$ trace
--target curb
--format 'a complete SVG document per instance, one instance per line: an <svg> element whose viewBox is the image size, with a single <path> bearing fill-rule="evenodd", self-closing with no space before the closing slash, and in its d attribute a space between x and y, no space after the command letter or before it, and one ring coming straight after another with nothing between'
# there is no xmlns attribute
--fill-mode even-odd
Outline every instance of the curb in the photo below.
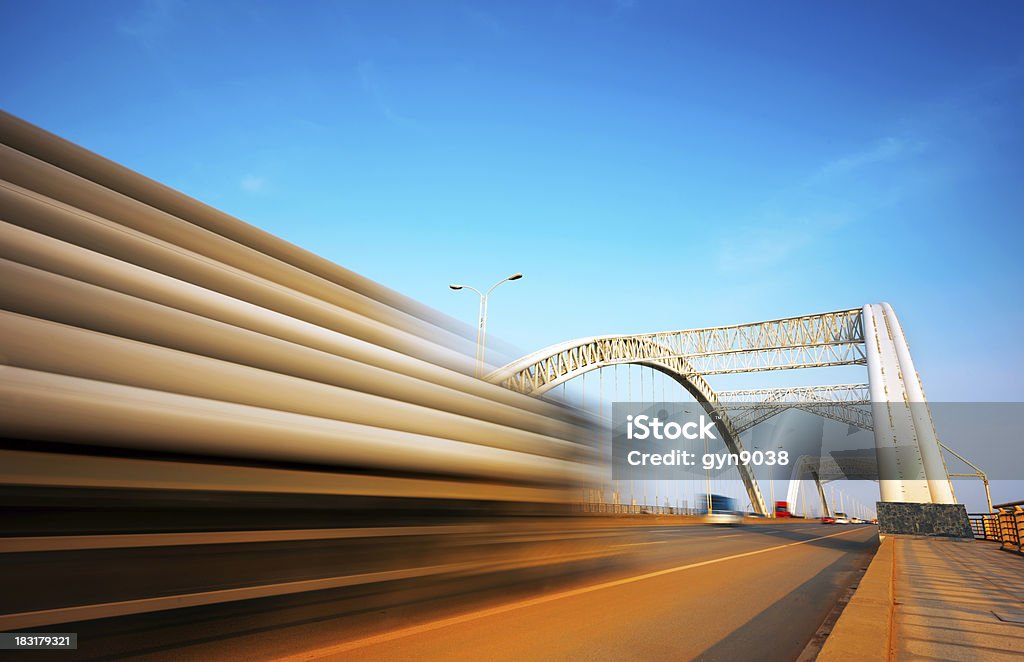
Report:
<svg viewBox="0 0 1024 662"><path fill-rule="evenodd" d="M825 661L840 660L886 660L890 658L894 608L893 591L893 576L895 565L895 540L890 536L885 536L854 594L840 616L816 659Z"/></svg>

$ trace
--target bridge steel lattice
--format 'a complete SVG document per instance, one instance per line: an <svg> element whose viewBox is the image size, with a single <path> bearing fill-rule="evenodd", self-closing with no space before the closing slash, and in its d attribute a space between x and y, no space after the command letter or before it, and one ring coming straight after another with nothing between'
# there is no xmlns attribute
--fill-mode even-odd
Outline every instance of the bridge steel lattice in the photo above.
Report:
<svg viewBox="0 0 1024 662"><path fill-rule="evenodd" d="M486 379L516 392L537 396L589 371L618 364L642 364L666 373L685 387L709 411L717 411L731 452L739 448L738 434L787 408L796 407L873 431L879 465L881 500L926 503L954 503L952 489L923 390L898 319L889 303L881 303L845 310L745 324L657 333L597 336L567 341L534 352L492 372ZM714 392L703 377L710 375L855 365L867 366L867 384ZM762 496L751 474L740 471L753 506L766 513Z"/></svg>
<svg viewBox="0 0 1024 662"><path fill-rule="evenodd" d="M804 386L718 391L717 395L724 408L741 413L746 418L736 426L741 433L788 409L799 409L869 431L874 429L870 410L865 409L870 403L869 384L838 384L830 385Z"/></svg>
<svg viewBox="0 0 1024 662"><path fill-rule="evenodd" d="M533 387L527 390L511 389L537 396L566 381L594 369L622 363L636 363L658 370L676 381L695 397L707 412L716 418L716 423L730 452L739 454L743 449L740 433L734 426L727 411L719 405L717 396L709 384L689 363L687 359L676 354L670 347L660 344L652 334L643 336L611 338L609 343L597 338L580 346L567 348L558 356L541 359L545 366L562 368L556 378L543 381L520 379L518 384L530 383ZM739 471L752 506L762 513L767 513L767 507L757 482L749 466L740 465ZM488 377L489 381L510 387L510 381L501 379L502 369Z"/></svg>

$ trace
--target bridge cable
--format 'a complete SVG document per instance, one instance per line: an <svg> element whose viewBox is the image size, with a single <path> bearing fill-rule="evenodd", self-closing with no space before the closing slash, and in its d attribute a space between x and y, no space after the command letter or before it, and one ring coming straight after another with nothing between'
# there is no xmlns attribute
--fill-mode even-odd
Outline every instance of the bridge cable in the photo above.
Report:
<svg viewBox="0 0 1024 662"><path fill-rule="evenodd" d="M604 446L604 438L605 424L603 416L603 367L598 369L599 393L599 426L598 430L599 436L598 440L600 478L600 500L603 507L605 496L605 485Z"/></svg>
<svg viewBox="0 0 1024 662"><path fill-rule="evenodd" d="M643 403L645 397L644 384L644 370L642 365L638 366L640 393L640 402ZM648 505L647 500L647 480L641 480L642 487L643 501L643 509L646 509Z"/></svg>

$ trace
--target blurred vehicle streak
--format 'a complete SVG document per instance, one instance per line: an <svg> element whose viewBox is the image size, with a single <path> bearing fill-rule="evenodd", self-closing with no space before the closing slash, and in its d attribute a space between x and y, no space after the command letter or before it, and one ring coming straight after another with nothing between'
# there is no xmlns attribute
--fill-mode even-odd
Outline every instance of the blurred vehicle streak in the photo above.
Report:
<svg viewBox="0 0 1024 662"><path fill-rule="evenodd" d="M0 493L5 510L0 539L0 630L56 626L143 614L306 595L384 604L544 580L606 563L624 552L619 535L570 510L594 472L591 425L566 408L473 379L472 329L397 293L4 113L0 115Z"/></svg>

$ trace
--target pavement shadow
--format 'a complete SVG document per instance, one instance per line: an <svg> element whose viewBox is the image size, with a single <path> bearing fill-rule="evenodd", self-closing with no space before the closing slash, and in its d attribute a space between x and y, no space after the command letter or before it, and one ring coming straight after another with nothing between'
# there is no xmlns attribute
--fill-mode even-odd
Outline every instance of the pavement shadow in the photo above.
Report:
<svg viewBox="0 0 1024 662"><path fill-rule="evenodd" d="M833 562L716 644L706 649L692 659L708 661L729 661L751 659L751 651L758 651L756 658L759 662L785 661L790 662L799 658L804 649L853 581L865 563L864 555L868 551L861 546L860 550L863 554L847 554Z"/></svg>
<svg viewBox="0 0 1024 662"><path fill-rule="evenodd" d="M754 526L745 527L748 532L779 539L782 542L805 542L809 545L833 549L844 552L854 552L864 549L866 545L878 546L879 542L876 528L865 525L856 528L872 530L876 534L867 541L857 537L852 533L841 536L833 535L851 530L846 527L822 525L820 534L806 530L798 531L785 526ZM820 536L833 536L827 538Z"/></svg>

